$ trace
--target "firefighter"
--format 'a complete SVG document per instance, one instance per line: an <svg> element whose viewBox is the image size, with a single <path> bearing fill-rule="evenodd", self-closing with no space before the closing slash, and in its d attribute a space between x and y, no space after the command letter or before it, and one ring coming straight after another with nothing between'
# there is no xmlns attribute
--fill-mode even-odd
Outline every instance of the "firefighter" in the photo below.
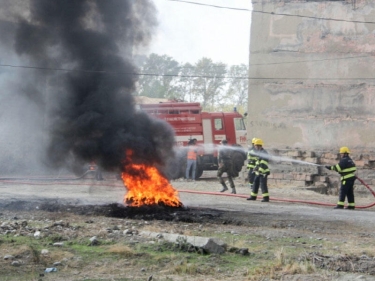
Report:
<svg viewBox="0 0 375 281"><path fill-rule="evenodd" d="M218 179L220 183L223 187L220 191L221 192L228 190L228 188L225 183L224 179L222 177L223 173L227 173L227 177L230 184L230 186L232 190L231 194L236 194L236 191L235 186L233 181L231 157L231 152L227 145L228 144L227 140L222 140L220 144L223 146L219 149L218 162L219 168L217 174Z"/></svg>
<svg viewBox="0 0 375 281"><path fill-rule="evenodd" d="M192 170L192 181L195 181L196 172L197 162L197 149L196 145L197 139L194 138L189 141L188 146L189 146L187 154L187 164L185 176L186 176L186 180L190 180L189 179L190 170Z"/></svg>
<svg viewBox="0 0 375 281"><path fill-rule="evenodd" d="M95 179L98 181L102 181L105 179L103 179L101 170L99 166L97 166L95 161L91 161L89 167L89 171L95 171Z"/></svg>
<svg viewBox="0 0 375 281"><path fill-rule="evenodd" d="M254 168L255 176L253 187L250 196L246 200L256 200L259 188L260 185L262 192L263 198L261 202L269 202L269 195L268 191L267 178L270 172L268 161L269 157L267 151L263 148L264 142L260 139L256 139L254 142L255 149L258 157L256 164Z"/></svg>
<svg viewBox="0 0 375 281"><path fill-rule="evenodd" d="M258 158L255 153L255 148L254 143L256 139L257 138L253 138L252 141L252 145L249 149L248 154L247 152L248 165L247 163L248 174L248 178L249 188L252 189L255 176L254 167L255 169L256 162Z"/></svg>
<svg viewBox="0 0 375 281"><path fill-rule="evenodd" d="M343 209L344 207L345 198L347 197L348 205L347 209L355 210L354 190L353 186L356 179L355 173L356 171L356 166L353 160L349 156L350 151L348 147L341 147L339 151L340 155L340 160L338 164L331 166L325 166L328 170L332 170L338 172L341 176L341 184L338 203L334 209Z"/></svg>

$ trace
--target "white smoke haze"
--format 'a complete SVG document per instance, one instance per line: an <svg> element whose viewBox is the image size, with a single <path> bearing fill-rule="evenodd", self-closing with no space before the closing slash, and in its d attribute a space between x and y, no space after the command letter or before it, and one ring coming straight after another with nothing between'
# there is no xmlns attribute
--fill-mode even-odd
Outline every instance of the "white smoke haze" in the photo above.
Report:
<svg viewBox="0 0 375 281"><path fill-rule="evenodd" d="M40 173L46 168L42 165L44 149L47 145L47 139L45 123L45 107L44 102L40 95L34 94L40 91L33 79L33 75L29 75L26 70L13 68L12 69L1 67L0 72L0 145L1 149L0 158L0 170L2 175L7 175L25 173ZM18 60L14 57L6 56L2 57L1 63L4 63L4 57L10 62L17 64ZM7 53L0 49L1 54Z"/></svg>
<svg viewBox="0 0 375 281"><path fill-rule="evenodd" d="M256 156L264 158L274 162L281 162L294 163L304 165L321 166L325 166L318 164L300 160L298 160L291 158L274 155L269 151L266 150L268 154L261 153L255 150L255 151L251 153ZM236 151L247 154L248 150L245 149L241 146L232 146L228 145L224 146L223 145L203 144L198 145L207 152L213 152L214 150L227 149L231 150L232 151ZM182 149L184 148L179 148Z"/></svg>

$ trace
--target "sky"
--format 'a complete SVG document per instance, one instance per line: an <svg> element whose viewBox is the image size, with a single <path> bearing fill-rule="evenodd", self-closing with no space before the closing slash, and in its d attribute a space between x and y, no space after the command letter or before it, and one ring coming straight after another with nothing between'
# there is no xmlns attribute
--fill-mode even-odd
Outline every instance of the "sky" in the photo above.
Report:
<svg viewBox="0 0 375 281"><path fill-rule="evenodd" d="M160 55L167 55L182 63L188 62L193 64L203 57L211 58L215 62L222 62L229 65L244 64L248 64L250 35L251 11L246 11L225 9L166 0L153 0L158 12L158 18L159 24L156 35L149 48L148 53L156 53ZM187 1L211 5L236 8L251 9L251 0L185 0Z"/></svg>

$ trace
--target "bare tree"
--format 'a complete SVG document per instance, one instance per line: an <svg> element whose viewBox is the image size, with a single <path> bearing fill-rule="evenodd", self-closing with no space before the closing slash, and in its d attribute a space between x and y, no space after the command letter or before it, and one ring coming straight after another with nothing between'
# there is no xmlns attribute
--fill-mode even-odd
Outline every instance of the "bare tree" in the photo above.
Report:
<svg viewBox="0 0 375 281"><path fill-rule="evenodd" d="M245 112L247 108L248 98L248 66L244 64L239 65L234 65L229 68L227 75L228 76L227 81L227 89L224 97L222 101L226 108L229 107L235 107Z"/></svg>
<svg viewBox="0 0 375 281"><path fill-rule="evenodd" d="M178 88L176 85L177 80L177 76L179 72L179 63L172 58L166 55L161 56L156 54L151 54L146 60L142 66L141 69L142 74L146 74L139 79L139 89L138 94L149 97L160 98L175 98L176 94L178 94Z"/></svg>
<svg viewBox="0 0 375 281"><path fill-rule="evenodd" d="M195 75L199 77L194 77L194 83L193 92L196 98L202 101L202 107L206 109L214 109L218 99L221 100L221 91L225 85L226 64L222 63L214 63L211 59L207 58L203 58L197 62L195 66Z"/></svg>

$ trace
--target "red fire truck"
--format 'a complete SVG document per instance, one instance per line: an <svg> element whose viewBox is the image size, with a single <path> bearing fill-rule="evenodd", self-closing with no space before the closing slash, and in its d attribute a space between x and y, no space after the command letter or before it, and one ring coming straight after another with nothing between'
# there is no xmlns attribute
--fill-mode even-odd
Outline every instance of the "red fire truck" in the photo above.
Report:
<svg viewBox="0 0 375 281"><path fill-rule="evenodd" d="M237 173L241 170L246 158L245 148L247 144L246 137L246 129L243 116L236 111L226 113L220 112L211 113L209 112L203 112L200 103L177 102L164 102L155 104L139 104L140 109L148 114L166 121L174 128L177 148L175 161L169 165L166 173L169 178L173 179L185 176L186 162L186 147L190 139L197 139L199 150L197 162L196 178L200 177L204 170L218 170L218 165L217 155L218 153L217 147L222 139L226 139L231 147L233 164Z"/></svg>

